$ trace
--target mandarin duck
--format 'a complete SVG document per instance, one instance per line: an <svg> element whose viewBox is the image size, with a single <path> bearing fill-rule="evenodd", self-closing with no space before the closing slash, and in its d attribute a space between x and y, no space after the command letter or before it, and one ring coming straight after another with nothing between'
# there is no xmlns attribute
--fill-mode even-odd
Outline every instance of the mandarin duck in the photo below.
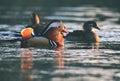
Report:
<svg viewBox="0 0 120 81"><path fill-rule="evenodd" d="M28 34L26 30L25 32L26 28L24 31L24 28L21 32L21 34L24 40L22 41L24 41L22 45L25 45L25 47L33 47L48 48L53 48L57 50L60 50L64 48L64 38L63 38L66 34L67 31L65 26L61 20L54 20L50 22L47 26L48 27L44 27L46 28L42 31L41 36L31 36L33 35L32 32L33 34L33 29L31 28L29 28L30 32L29 30L29 35L25 35L27 36L25 38L24 33L26 32Z"/></svg>

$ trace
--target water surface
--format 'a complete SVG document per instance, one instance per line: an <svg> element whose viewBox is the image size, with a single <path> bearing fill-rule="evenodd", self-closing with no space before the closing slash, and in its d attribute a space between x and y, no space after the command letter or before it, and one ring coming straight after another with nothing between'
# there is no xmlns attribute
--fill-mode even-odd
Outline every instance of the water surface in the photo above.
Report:
<svg viewBox="0 0 120 81"><path fill-rule="evenodd" d="M28 2L22 3L22 1L16 0L20 3L19 4L11 6L8 6L3 2L5 4L0 6L0 61L0 80L3 81L119 81L120 79L120 28L120 14L118 9L116 8L120 8L114 3L113 7L112 8L109 4L105 6L96 2L93 3L95 4L86 4L89 2L85 2L81 0L82 3L76 0L75 2L70 1L69 3L65 2L65 3L61 5L56 1L50 4L46 3L40 5L36 2L31 4L32 0L30 0L30 4L26 3ZM69 41L65 40L65 49L60 51L50 50L50 49L28 48L20 48L20 33L19 33L26 25L31 23L30 21L31 15L33 11L37 11L40 15L41 22L44 23L49 22L54 19L61 19L67 27L68 31L71 32L74 30L82 29L82 26L85 21L94 20L96 20L102 31L96 30L95 29L96 33L100 36L100 49L98 50L84 49L81 43L73 41ZM99 4L101 6L95 6ZM11 4L12 5L13 1ZM52 5L55 4L57 5Z"/></svg>

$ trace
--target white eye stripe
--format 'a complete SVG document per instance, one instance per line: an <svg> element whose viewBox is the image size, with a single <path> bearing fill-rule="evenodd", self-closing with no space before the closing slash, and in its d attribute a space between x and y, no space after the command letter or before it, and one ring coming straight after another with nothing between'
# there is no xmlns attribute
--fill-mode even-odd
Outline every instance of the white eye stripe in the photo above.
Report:
<svg viewBox="0 0 120 81"><path fill-rule="evenodd" d="M61 24L57 22L55 22L51 24L50 23L49 28L55 27L57 27L61 26Z"/></svg>
<svg viewBox="0 0 120 81"><path fill-rule="evenodd" d="M53 24L52 22L44 32L43 34L44 34L51 28L60 27L62 25L58 22L54 22Z"/></svg>

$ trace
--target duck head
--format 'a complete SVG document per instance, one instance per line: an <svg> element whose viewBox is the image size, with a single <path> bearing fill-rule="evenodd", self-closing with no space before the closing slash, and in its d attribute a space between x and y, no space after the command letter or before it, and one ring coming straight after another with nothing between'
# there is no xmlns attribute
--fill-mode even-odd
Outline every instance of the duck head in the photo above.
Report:
<svg viewBox="0 0 120 81"><path fill-rule="evenodd" d="M47 26L43 32L43 35L49 39L57 43L58 47L60 46L64 46L64 38L62 38L66 35L67 31L66 27L65 26L61 20L54 20L50 22Z"/></svg>
<svg viewBox="0 0 120 81"><path fill-rule="evenodd" d="M96 29L100 30L100 29L97 25L95 21L88 21L84 23L83 27L84 31L92 31L92 28L96 28Z"/></svg>

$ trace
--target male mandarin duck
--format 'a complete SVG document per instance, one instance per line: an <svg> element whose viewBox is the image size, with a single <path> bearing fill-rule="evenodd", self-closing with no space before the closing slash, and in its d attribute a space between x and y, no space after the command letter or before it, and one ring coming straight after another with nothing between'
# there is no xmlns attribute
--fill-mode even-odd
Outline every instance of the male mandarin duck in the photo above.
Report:
<svg viewBox="0 0 120 81"><path fill-rule="evenodd" d="M64 38L63 38L66 34L67 31L66 28L61 20L55 20L51 21L43 31L39 31L42 32L41 35L42 36L35 36L35 35L33 36L34 29L30 28L26 28L24 31L24 29L21 31L21 33L23 40L22 40L23 42L22 43L23 47L33 47L48 48L53 48L57 50L60 50L64 48ZM25 32L27 32L26 37L23 35ZM27 29L29 29L28 31L26 31L25 30ZM28 32L29 31L29 34L28 36Z"/></svg>
<svg viewBox="0 0 120 81"><path fill-rule="evenodd" d="M78 41L83 43L87 43L88 45L92 45L92 48L98 48L99 44L99 37L93 30L93 28L95 28L99 30L101 29L97 26L97 25L95 21L88 21L86 22L85 22L83 26L83 30L76 30L67 34L66 39L72 41Z"/></svg>

